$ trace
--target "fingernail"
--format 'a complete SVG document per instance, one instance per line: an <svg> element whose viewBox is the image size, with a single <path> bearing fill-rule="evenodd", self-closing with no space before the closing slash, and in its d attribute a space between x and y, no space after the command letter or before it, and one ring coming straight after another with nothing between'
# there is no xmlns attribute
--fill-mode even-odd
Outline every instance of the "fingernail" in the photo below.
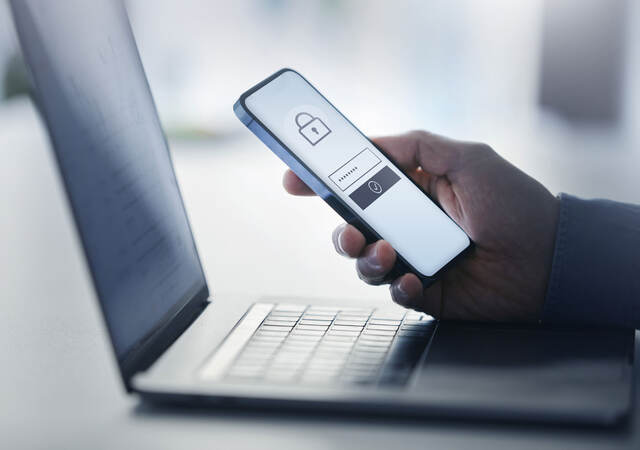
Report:
<svg viewBox="0 0 640 450"><path fill-rule="evenodd" d="M404 306L408 304L410 299L408 294L402 285L402 277L392 283L390 286L390 290L393 300L400 305Z"/></svg>
<svg viewBox="0 0 640 450"><path fill-rule="evenodd" d="M346 227L346 224L343 224L334 230L333 235L333 240L334 246L337 252L343 256L347 256L347 254L342 245L341 239L342 237L343 232Z"/></svg>
<svg viewBox="0 0 640 450"><path fill-rule="evenodd" d="M362 258L362 263L365 265L369 272L382 272L383 268L379 260L378 255L378 251L379 245L375 244L367 249L365 252L364 258Z"/></svg>

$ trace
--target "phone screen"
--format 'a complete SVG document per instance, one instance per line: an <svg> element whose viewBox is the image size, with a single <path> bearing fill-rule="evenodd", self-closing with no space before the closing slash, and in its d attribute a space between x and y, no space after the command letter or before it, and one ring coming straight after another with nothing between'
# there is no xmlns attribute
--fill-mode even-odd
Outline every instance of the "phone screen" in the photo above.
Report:
<svg viewBox="0 0 640 450"><path fill-rule="evenodd" d="M393 247L413 268L425 276L432 276L471 244L466 233L381 152L305 79L294 71L285 71L245 98L245 106L259 121L365 222Z"/></svg>

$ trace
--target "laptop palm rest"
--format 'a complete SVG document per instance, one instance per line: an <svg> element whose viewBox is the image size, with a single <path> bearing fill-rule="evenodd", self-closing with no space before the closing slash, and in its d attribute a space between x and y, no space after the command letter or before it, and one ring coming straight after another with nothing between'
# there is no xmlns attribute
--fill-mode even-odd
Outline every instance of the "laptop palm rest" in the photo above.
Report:
<svg viewBox="0 0 640 450"><path fill-rule="evenodd" d="M414 390L426 392L433 400L469 406L477 405L481 410L505 411L511 416L520 412L527 415L555 416L559 419L574 420L581 417L599 415L603 423L613 422L629 411L632 399L632 376L634 332L630 330L576 329L560 329L467 324L441 322L428 354L414 382Z"/></svg>

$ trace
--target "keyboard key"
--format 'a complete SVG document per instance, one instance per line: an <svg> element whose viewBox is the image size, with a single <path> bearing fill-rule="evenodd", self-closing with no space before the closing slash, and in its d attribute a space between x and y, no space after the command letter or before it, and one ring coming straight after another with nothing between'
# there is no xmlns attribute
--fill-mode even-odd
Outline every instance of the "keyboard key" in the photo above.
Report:
<svg viewBox="0 0 640 450"><path fill-rule="evenodd" d="M330 357L334 358L345 357L352 352L353 348L349 346L337 347L328 347L321 344L315 349L314 358L325 358Z"/></svg>
<svg viewBox="0 0 640 450"><path fill-rule="evenodd" d="M317 364L312 360L305 369L305 373L310 373L337 374L341 373L344 366L344 362L340 362L335 364L325 364L321 365Z"/></svg>
<svg viewBox="0 0 640 450"><path fill-rule="evenodd" d="M394 330L386 330L370 329L368 326L363 332L363 336L391 336L395 335L396 331Z"/></svg>
<svg viewBox="0 0 640 450"><path fill-rule="evenodd" d="M299 321L299 325L329 325L333 322L329 318L328 320L320 319L306 319L304 318Z"/></svg>
<svg viewBox="0 0 640 450"><path fill-rule="evenodd" d="M304 370L306 366L308 366L310 359L310 352L304 355L300 354L294 357L294 355L289 355L286 357L279 358L279 355L276 355L272 362L270 367L275 367L279 366L284 367L291 367L297 370Z"/></svg>
<svg viewBox="0 0 640 450"><path fill-rule="evenodd" d="M385 356L388 352L388 348L368 348L358 347L352 350L352 355L380 355Z"/></svg>
<svg viewBox="0 0 640 450"><path fill-rule="evenodd" d="M328 344L323 340L316 349L316 354L326 353L328 354L337 355L351 352L353 348L353 344L348 344L348 342L345 346L343 342L338 345L334 345Z"/></svg>
<svg viewBox="0 0 640 450"><path fill-rule="evenodd" d="M369 359L365 358L357 358L351 357L347 362L345 366L345 370L354 370L367 371L378 370L381 366L384 360L384 357L380 358L373 358Z"/></svg>
<svg viewBox="0 0 640 450"><path fill-rule="evenodd" d="M308 330L325 331L328 329L329 325L309 324L300 324L294 328L296 329L294 330Z"/></svg>
<svg viewBox="0 0 640 450"><path fill-rule="evenodd" d="M333 323L333 319L327 319L323 317L319 316L312 316L310 317L304 316L300 319L300 324L303 325L330 325Z"/></svg>
<svg viewBox="0 0 640 450"><path fill-rule="evenodd" d="M261 331L283 331L287 332L291 331L292 328L293 330L293 326L282 325L278 324L276 325L268 324L264 324L259 327L260 332Z"/></svg>
<svg viewBox="0 0 640 450"><path fill-rule="evenodd" d="M375 311L372 315L370 320L375 321L379 320L396 321L402 321L405 316L404 312L395 313L391 312L379 312Z"/></svg>
<svg viewBox="0 0 640 450"><path fill-rule="evenodd" d="M331 311L317 310L313 310L311 309L304 312L303 316L321 317L326 319L329 318L335 318L336 314L336 313Z"/></svg>
<svg viewBox="0 0 640 450"><path fill-rule="evenodd" d="M334 325L347 326L357 326L362 327L368 322L365 320L353 320L337 319L334 321Z"/></svg>
<svg viewBox="0 0 640 450"><path fill-rule="evenodd" d="M266 317L271 319L276 318L298 318L303 314L302 312L284 311L278 311L276 312L272 312Z"/></svg>
<svg viewBox="0 0 640 450"><path fill-rule="evenodd" d="M375 341L371 342L365 341L360 341L355 345L353 350L354 354L361 353L383 353L387 352L391 345L391 342L383 342Z"/></svg>
<svg viewBox="0 0 640 450"><path fill-rule="evenodd" d="M326 361L311 359L308 363L306 370L311 371L340 371L345 365L345 360L343 359L332 361L324 360Z"/></svg>
<svg viewBox="0 0 640 450"><path fill-rule="evenodd" d="M323 334L307 334L311 332L302 331L302 332L295 334L291 333L287 339L287 343L301 343L306 342L315 344L323 338Z"/></svg>
<svg viewBox="0 0 640 450"><path fill-rule="evenodd" d="M342 370L346 363L346 359L342 358L333 360L317 360L313 357L308 363L306 370L313 371L337 371Z"/></svg>
<svg viewBox="0 0 640 450"><path fill-rule="evenodd" d="M308 368L318 368L344 366L349 358L349 354L343 355L334 355L330 356L328 355L318 356L314 355L308 362Z"/></svg>
<svg viewBox="0 0 640 450"><path fill-rule="evenodd" d="M349 360L350 364L356 362L382 362L386 357L386 353L356 353L351 356Z"/></svg>
<svg viewBox="0 0 640 450"><path fill-rule="evenodd" d="M274 361L269 367L269 371L292 372L300 372L303 368L306 362L305 360L298 361L294 361L284 360L282 361Z"/></svg>
<svg viewBox="0 0 640 450"><path fill-rule="evenodd" d="M395 335L375 335L367 334L363 333L360 337L359 342L365 343L368 342L390 342L394 339Z"/></svg>
<svg viewBox="0 0 640 450"><path fill-rule="evenodd" d="M353 350L354 354L366 353L375 354L386 354L389 348L389 346L369 346L357 345Z"/></svg>
<svg viewBox="0 0 640 450"><path fill-rule="evenodd" d="M293 368L297 366L301 365L305 363L309 355L293 354L284 355L279 353L271 362L271 367L283 366Z"/></svg>
<svg viewBox="0 0 640 450"><path fill-rule="evenodd" d="M269 325L292 326L299 322L300 317L296 316L268 316L261 325Z"/></svg>
<svg viewBox="0 0 640 450"><path fill-rule="evenodd" d="M358 337L342 336L325 336L322 341L321 345L327 348L333 349L340 348L349 348L353 346L357 338Z"/></svg>
<svg viewBox="0 0 640 450"><path fill-rule="evenodd" d="M289 334L286 341L283 345L310 346L314 346L324 337L321 335L294 334Z"/></svg>
<svg viewBox="0 0 640 450"><path fill-rule="evenodd" d="M334 330L332 327L327 333L328 336L341 336L352 337L356 337L360 335L360 331L352 331L338 330Z"/></svg>
<svg viewBox="0 0 640 450"><path fill-rule="evenodd" d="M370 317L373 311L369 309L341 309L337 314L337 315L342 316L363 316Z"/></svg>
<svg viewBox="0 0 640 450"><path fill-rule="evenodd" d="M323 362L336 360L337 361L344 361L349 358L349 356L351 353L351 349L346 349L344 350L330 351L318 349L312 357L311 361L321 361Z"/></svg>
<svg viewBox="0 0 640 450"><path fill-rule="evenodd" d="M293 322L294 324L298 322L301 316L281 316L279 315L275 316L269 315L271 316L266 317L262 324L287 325Z"/></svg>
<svg viewBox="0 0 640 450"><path fill-rule="evenodd" d="M291 332L291 336L321 336L325 333L324 329L300 329L296 328Z"/></svg>
<svg viewBox="0 0 640 450"><path fill-rule="evenodd" d="M296 343L292 344L288 342L283 345L277 352L296 352L305 354L311 354L314 350L317 345L317 342L309 341L305 341L304 345L301 343Z"/></svg>
<svg viewBox="0 0 640 450"><path fill-rule="evenodd" d="M344 314L340 314L335 317L335 320L343 321L362 321L366 322L369 318L369 316L367 315L358 315Z"/></svg>
<svg viewBox="0 0 640 450"><path fill-rule="evenodd" d="M427 328L435 326L435 322L433 321L404 321L403 325L403 329L405 327L412 327Z"/></svg>
<svg viewBox="0 0 640 450"><path fill-rule="evenodd" d="M331 328L331 330L336 331L355 331L359 332L363 330L363 326L351 325L336 325L334 324Z"/></svg>
<svg viewBox="0 0 640 450"><path fill-rule="evenodd" d="M367 326L367 330L377 330L396 331L398 328L398 326L392 325L386 325L370 324Z"/></svg>
<svg viewBox="0 0 640 450"><path fill-rule="evenodd" d="M319 349L316 350L312 357L311 361L322 361L323 363L329 361L345 361L349 356L352 350L348 349L335 351L337 350L330 351Z"/></svg>
<svg viewBox="0 0 640 450"><path fill-rule="evenodd" d="M333 335L330 329L325 336L323 342L333 342L337 341L348 342L355 342L360 334L360 333L348 333L340 332Z"/></svg>
<svg viewBox="0 0 640 450"><path fill-rule="evenodd" d="M367 322L371 325L382 325L399 326L402 322L402 320L381 319L372 319Z"/></svg>

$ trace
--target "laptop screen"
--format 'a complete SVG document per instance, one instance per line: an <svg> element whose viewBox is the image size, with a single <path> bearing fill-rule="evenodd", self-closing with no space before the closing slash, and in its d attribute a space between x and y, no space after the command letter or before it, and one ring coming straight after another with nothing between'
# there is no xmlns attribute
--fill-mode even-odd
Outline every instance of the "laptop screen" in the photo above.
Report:
<svg viewBox="0 0 640 450"><path fill-rule="evenodd" d="M205 281L175 177L169 153L124 8L119 2L111 0L51 2L47 0L12 1L12 8L23 52L34 78L38 106L45 119L113 345L120 360L158 325L205 286ZM62 254L60 264L66 264Z"/></svg>

